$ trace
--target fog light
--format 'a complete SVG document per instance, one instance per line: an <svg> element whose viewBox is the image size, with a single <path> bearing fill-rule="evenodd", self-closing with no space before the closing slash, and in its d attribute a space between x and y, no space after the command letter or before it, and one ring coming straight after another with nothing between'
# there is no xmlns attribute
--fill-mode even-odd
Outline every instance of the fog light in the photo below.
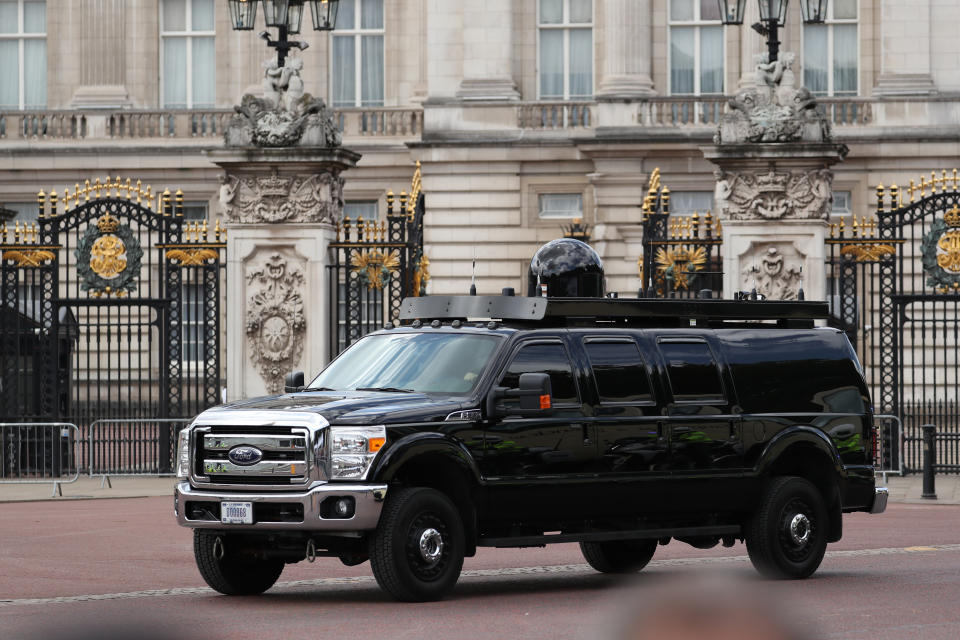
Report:
<svg viewBox="0 0 960 640"><path fill-rule="evenodd" d="M342 498L337 500L335 504L335 513L338 517L345 518L350 514L352 505L350 500L346 498Z"/></svg>

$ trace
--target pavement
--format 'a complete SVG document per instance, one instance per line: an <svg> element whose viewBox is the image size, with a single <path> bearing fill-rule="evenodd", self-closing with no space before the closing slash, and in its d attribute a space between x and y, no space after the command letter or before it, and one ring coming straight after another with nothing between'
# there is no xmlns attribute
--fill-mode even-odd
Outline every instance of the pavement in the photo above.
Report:
<svg viewBox="0 0 960 640"><path fill-rule="evenodd" d="M23 484L7 483L0 479L0 502L58 501L84 499L132 498L158 496L172 496L176 479L169 476L117 476L105 478L101 476L81 476L71 483L60 483L55 486L52 480L43 483ZM878 473L877 486L888 486L890 494L890 502L933 504L960 504L960 475L938 475L935 479L936 500L922 498L922 475L918 474L906 476L887 475L885 479Z"/></svg>

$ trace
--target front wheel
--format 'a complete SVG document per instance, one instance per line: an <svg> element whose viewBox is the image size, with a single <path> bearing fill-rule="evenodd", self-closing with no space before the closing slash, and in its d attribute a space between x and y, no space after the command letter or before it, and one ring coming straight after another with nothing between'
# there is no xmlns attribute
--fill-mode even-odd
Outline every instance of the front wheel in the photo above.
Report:
<svg viewBox="0 0 960 640"><path fill-rule="evenodd" d="M390 491L379 525L371 537L369 544L369 555L373 573L379 586L399 600L406 601L428 601L440 599L452 589L459 578L464 558L464 528L457 509L447 496L440 492L429 488L399 488Z"/></svg>
<svg viewBox="0 0 960 640"><path fill-rule="evenodd" d="M822 496L816 487L805 478L787 476L772 479L765 492L760 506L747 525L745 533L747 549L752 563L759 572L767 577L779 579L796 579L805 578L813 574L821 563L826 549L828 530L828 517Z"/></svg>
<svg viewBox="0 0 960 640"><path fill-rule="evenodd" d="M278 579L284 569L284 562L280 560L259 559L242 554L233 549L227 537L216 533L194 529L194 550L196 563L202 577L211 588L225 595L257 595L269 589Z"/></svg>
<svg viewBox="0 0 960 640"><path fill-rule="evenodd" d="M652 558L656 550L658 543L658 539L640 539L638 540L623 540L599 542L581 542L580 547L582 554L590 566L601 573L620 574L634 573L644 568Z"/></svg>

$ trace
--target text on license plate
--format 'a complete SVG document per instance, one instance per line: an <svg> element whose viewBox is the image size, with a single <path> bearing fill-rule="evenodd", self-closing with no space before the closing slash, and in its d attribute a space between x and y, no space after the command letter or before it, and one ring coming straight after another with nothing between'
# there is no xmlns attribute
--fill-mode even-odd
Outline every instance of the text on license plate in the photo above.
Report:
<svg viewBox="0 0 960 640"><path fill-rule="evenodd" d="M253 513L252 502L221 502L221 522L227 524L253 524Z"/></svg>

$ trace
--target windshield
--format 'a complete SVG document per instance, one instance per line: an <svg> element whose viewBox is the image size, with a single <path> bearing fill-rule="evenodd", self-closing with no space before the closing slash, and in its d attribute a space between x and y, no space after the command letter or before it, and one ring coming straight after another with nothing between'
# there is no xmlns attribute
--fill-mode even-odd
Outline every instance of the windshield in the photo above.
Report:
<svg viewBox="0 0 960 640"><path fill-rule="evenodd" d="M314 379L307 389L348 390L375 390L399 392L416 392L466 395L472 391L502 339L497 336L442 333L397 333L367 336L349 348Z"/></svg>

